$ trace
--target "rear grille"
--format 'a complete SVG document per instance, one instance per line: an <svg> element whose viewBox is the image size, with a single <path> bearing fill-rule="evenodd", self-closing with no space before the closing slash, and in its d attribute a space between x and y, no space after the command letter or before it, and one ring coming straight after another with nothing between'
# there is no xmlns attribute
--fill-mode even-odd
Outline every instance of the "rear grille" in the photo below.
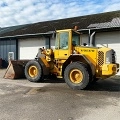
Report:
<svg viewBox="0 0 120 120"><path fill-rule="evenodd" d="M100 51L98 51L98 65L101 66L104 64L104 52Z"/></svg>

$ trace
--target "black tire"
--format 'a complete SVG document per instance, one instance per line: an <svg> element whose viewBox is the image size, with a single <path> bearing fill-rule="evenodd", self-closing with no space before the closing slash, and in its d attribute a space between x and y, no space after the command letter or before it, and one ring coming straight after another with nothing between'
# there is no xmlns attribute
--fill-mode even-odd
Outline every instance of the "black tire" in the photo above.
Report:
<svg viewBox="0 0 120 120"><path fill-rule="evenodd" d="M25 75L28 80L32 82L39 82L43 80L43 71L41 66L37 61L33 60L31 61L30 61L26 64L25 69Z"/></svg>
<svg viewBox="0 0 120 120"><path fill-rule="evenodd" d="M70 64L66 67L66 68L64 72L64 77L65 81L68 85L70 87L73 89L78 89L76 90L85 89L89 83L89 74L88 70L86 66L87 65L83 63L83 64L79 62L74 62ZM73 83L73 79L77 79L76 77L79 77L78 78L77 83L75 80ZM75 77L74 77L74 75L78 75ZM74 71L77 73L77 74L74 73ZM72 75L73 73L73 76Z"/></svg>

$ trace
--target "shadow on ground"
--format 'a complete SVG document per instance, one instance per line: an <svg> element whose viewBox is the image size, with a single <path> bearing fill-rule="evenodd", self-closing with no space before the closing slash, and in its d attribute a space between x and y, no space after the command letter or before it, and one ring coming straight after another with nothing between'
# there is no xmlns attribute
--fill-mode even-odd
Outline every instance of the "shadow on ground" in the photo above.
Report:
<svg viewBox="0 0 120 120"><path fill-rule="evenodd" d="M87 91L104 91L115 92L119 92L120 90L120 76L116 76L112 77L108 79L104 80L100 80L93 84L91 84L84 90ZM59 79L55 77L52 77L44 79L42 82L39 83L53 83L58 84L57 87L59 87L59 83L65 83L64 79ZM1 79L3 75L5 71L6 70L0 70L0 75ZM20 80L27 80L25 79L17 79ZM15 80L17 80L16 78Z"/></svg>
<svg viewBox="0 0 120 120"><path fill-rule="evenodd" d="M100 80L95 83L89 85L86 90L93 91L103 91L116 92L120 91L120 78L116 79L117 78L109 78L111 79L101 80Z"/></svg>
<svg viewBox="0 0 120 120"><path fill-rule="evenodd" d="M52 78L47 78L42 81L44 83L65 83L65 80L61 78L60 78L50 77Z"/></svg>
<svg viewBox="0 0 120 120"><path fill-rule="evenodd" d="M100 80L95 83L91 83L85 90L86 91L103 91L116 92L120 91L120 77L115 78L117 77L112 77L114 78L110 78L105 80ZM50 78L51 79L46 79L41 83L57 83L55 84L59 83L57 84L61 83L65 83L64 79Z"/></svg>

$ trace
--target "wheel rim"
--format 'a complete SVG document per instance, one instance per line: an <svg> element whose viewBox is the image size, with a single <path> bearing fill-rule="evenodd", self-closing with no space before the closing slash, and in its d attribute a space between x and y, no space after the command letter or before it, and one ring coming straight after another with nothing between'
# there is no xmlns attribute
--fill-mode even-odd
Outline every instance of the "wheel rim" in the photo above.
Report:
<svg viewBox="0 0 120 120"><path fill-rule="evenodd" d="M83 79L83 75L81 71L77 69L75 69L71 71L70 74L70 79L73 83L77 83L77 84L81 82Z"/></svg>
<svg viewBox="0 0 120 120"><path fill-rule="evenodd" d="M30 66L29 70L28 70L30 78L31 77L36 77L38 74L38 68L35 66Z"/></svg>

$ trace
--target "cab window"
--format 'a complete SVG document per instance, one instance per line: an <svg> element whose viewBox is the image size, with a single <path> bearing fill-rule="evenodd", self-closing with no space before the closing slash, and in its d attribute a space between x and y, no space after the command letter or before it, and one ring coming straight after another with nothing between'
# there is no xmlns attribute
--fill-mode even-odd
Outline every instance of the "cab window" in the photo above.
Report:
<svg viewBox="0 0 120 120"><path fill-rule="evenodd" d="M55 45L55 49L59 49L59 34L57 32L56 36Z"/></svg>
<svg viewBox="0 0 120 120"><path fill-rule="evenodd" d="M72 34L72 45L75 46L79 46L80 44L80 35L74 32Z"/></svg>
<svg viewBox="0 0 120 120"><path fill-rule="evenodd" d="M61 31L60 36L60 49L68 49L68 45L69 33L68 32L64 32L62 33Z"/></svg>
<svg viewBox="0 0 120 120"><path fill-rule="evenodd" d="M56 49L68 49L68 42L69 36L69 32L60 32L62 33L57 33L56 35L55 48Z"/></svg>

